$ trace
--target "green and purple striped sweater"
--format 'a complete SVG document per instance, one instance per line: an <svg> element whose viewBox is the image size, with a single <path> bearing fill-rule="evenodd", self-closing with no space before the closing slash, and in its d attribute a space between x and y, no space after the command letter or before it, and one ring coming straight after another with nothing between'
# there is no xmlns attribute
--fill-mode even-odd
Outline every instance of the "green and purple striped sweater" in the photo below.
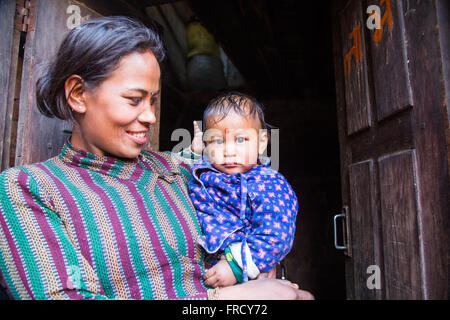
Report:
<svg viewBox="0 0 450 320"><path fill-rule="evenodd" d="M174 162L170 153L143 152L135 159L127 161L110 157L102 157L77 149L70 144L70 138L64 146L60 155L41 163L8 169L0 175L0 277L10 296L15 299L202 299L213 297L213 291L207 289L202 280L204 269L204 254L196 242L201 230L187 191L187 184L190 174L188 164Z"/></svg>

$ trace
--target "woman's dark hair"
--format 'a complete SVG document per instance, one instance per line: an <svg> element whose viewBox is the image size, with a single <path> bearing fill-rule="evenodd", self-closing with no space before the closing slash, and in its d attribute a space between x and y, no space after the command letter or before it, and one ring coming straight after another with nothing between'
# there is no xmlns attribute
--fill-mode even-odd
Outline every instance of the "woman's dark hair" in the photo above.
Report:
<svg viewBox="0 0 450 320"><path fill-rule="evenodd" d="M66 99L65 88L65 81L72 75L77 75L81 77L85 86L90 89L94 89L114 71L122 57L135 52L150 50L160 63L165 57L163 45L159 35L154 28L149 28L139 21L128 17L120 16L110 16L86 21L76 28L70 31L61 44L54 61L49 64L47 71L37 80L36 89L37 106L40 112L47 117L56 117L61 119L74 121L71 109Z"/></svg>
<svg viewBox="0 0 450 320"><path fill-rule="evenodd" d="M234 111L235 113L245 117L256 118L260 121L261 129L271 129L273 127L265 122L263 109L263 105L252 96L239 92L234 91L221 94L210 101L207 106L203 114L203 129L206 130L206 125L208 120L211 120L217 123L222 120L228 115L230 111Z"/></svg>

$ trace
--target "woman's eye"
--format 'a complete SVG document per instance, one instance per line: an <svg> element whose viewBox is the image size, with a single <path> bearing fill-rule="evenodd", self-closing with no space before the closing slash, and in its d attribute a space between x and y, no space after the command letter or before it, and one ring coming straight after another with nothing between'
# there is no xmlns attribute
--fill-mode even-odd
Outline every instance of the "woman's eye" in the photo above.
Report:
<svg viewBox="0 0 450 320"><path fill-rule="evenodd" d="M223 144L223 140L221 139L216 139L212 141L212 143L217 144Z"/></svg>
<svg viewBox="0 0 450 320"><path fill-rule="evenodd" d="M158 101L158 97L151 97L150 100L150 104L153 105L157 103Z"/></svg>
<svg viewBox="0 0 450 320"><path fill-rule="evenodd" d="M127 98L131 101L132 101L133 105L137 105L141 103L142 99L141 97L131 97Z"/></svg>
<svg viewBox="0 0 450 320"><path fill-rule="evenodd" d="M246 139L245 137L237 137L236 139L236 143L240 144L245 143Z"/></svg>

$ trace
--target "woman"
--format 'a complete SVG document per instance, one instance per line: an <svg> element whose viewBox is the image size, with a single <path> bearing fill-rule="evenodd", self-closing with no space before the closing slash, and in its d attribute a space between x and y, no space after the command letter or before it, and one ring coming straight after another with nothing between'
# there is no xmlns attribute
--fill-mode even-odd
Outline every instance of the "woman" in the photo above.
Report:
<svg viewBox="0 0 450 320"><path fill-rule="evenodd" d="M72 121L74 131L58 156L41 163L8 169L0 177L0 265L1 275L10 295L16 299L264 299L276 298L289 299L311 298L310 294L301 290L294 284L273 279L265 279L236 286L213 290L206 287L202 280L204 272L204 254L196 243L200 229L186 189L186 184L189 178L189 167L182 163L174 163L170 154L142 151L150 126L156 122L154 106L160 95L160 63L164 56L162 44L157 34L140 23L125 17L107 17L86 22L68 34L48 70L38 81L36 91L38 108L44 115Z"/></svg>

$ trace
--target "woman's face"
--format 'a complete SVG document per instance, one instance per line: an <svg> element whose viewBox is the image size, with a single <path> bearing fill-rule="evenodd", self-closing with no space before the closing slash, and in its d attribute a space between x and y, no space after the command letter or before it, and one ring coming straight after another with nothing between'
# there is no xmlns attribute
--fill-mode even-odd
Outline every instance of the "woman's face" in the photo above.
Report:
<svg viewBox="0 0 450 320"><path fill-rule="evenodd" d="M155 104L159 98L160 70L158 62L151 51L135 52L124 57L120 61L118 66L107 79L102 82L98 87L92 90L87 90L83 93L84 109L79 115L78 120L79 128L75 129L72 136L72 144L76 147L101 156L113 156L123 158L134 158L139 155L148 138L149 127L156 122L155 111Z"/></svg>

